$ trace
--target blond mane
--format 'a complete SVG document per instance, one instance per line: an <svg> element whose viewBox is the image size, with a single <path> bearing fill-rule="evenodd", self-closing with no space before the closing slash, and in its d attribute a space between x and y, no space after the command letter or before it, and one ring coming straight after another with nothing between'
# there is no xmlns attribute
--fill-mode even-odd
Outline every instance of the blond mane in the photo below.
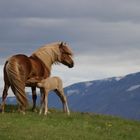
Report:
<svg viewBox="0 0 140 140"><path fill-rule="evenodd" d="M61 53L59 47L60 46L62 42L54 42L56 43L46 44L44 45L39 48L34 52L33 52L32 56L35 56L39 58L45 65L50 71L51 69L52 64L59 62L60 62ZM73 54L71 50L65 42L64 45L66 47L62 48L64 49L63 52L68 54L72 56Z"/></svg>
<svg viewBox="0 0 140 140"><path fill-rule="evenodd" d="M51 65L56 62L58 61L59 57L61 54L59 48L60 42L56 42L56 43L47 44L42 46L34 52L33 52L32 56L36 56L37 57L44 63L47 68L49 68L50 71L51 69Z"/></svg>

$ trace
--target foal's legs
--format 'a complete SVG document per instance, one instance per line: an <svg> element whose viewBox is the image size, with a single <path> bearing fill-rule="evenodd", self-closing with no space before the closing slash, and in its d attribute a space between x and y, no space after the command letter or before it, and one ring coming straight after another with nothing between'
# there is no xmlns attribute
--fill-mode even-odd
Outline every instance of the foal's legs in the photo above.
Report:
<svg viewBox="0 0 140 140"><path fill-rule="evenodd" d="M48 111L48 91L45 91L45 97L44 102L45 108L44 115L47 115Z"/></svg>
<svg viewBox="0 0 140 140"><path fill-rule="evenodd" d="M45 108L44 115L47 115L48 111L48 91L42 88L40 89L41 95L41 105L39 114L41 114L44 106L45 104Z"/></svg>
<svg viewBox="0 0 140 140"><path fill-rule="evenodd" d="M0 111L3 112L4 112L5 102L6 98L8 94L8 90L10 86L9 84L5 82L4 87L3 93L2 96L2 101Z"/></svg>
<svg viewBox="0 0 140 140"><path fill-rule="evenodd" d="M36 100L37 100L36 87L34 85L32 88L31 86L32 92L32 96L33 104L32 111L35 111L36 113Z"/></svg>
<svg viewBox="0 0 140 140"><path fill-rule="evenodd" d="M40 88L40 92L41 94L40 98L41 98L40 102L41 106L40 104L40 110L39 114L41 115L44 105L45 97L44 89Z"/></svg>
<svg viewBox="0 0 140 140"><path fill-rule="evenodd" d="M63 89L61 89L57 90L59 89L55 90L56 93L60 98L62 102L63 106L63 110L65 113L66 111L69 116L70 114L70 113L67 102L66 95L65 97L64 93Z"/></svg>

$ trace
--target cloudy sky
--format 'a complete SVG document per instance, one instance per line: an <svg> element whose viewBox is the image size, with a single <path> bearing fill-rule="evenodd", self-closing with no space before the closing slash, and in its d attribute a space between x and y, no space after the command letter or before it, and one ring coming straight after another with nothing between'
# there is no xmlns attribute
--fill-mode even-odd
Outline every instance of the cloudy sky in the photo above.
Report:
<svg viewBox="0 0 140 140"><path fill-rule="evenodd" d="M69 69L66 67L61 65L52 67L54 68L52 74L61 76L64 81L65 86L76 82L92 80L105 78L115 76L120 76L140 71L140 0L0 0L0 66L0 78L2 78L2 71L3 65L6 59L13 54L22 53L29 55L36 49L42 45L52 42L59 41L65 41L70 45L74 52L75 66L73 69Z"/></svg>

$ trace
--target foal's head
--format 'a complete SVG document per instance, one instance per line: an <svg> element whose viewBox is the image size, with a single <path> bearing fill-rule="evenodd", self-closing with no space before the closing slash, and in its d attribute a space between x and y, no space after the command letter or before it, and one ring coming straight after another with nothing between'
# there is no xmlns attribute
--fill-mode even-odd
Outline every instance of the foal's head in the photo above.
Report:
<svg viewBox="0 0 140 140"><path fill-rule="evenodd" d="M59 46L60 54L59 62L69 67L70 68L72 68L74 66L74 62L72 58L73 54L71 50L66 43L61 42Z"/></svg>

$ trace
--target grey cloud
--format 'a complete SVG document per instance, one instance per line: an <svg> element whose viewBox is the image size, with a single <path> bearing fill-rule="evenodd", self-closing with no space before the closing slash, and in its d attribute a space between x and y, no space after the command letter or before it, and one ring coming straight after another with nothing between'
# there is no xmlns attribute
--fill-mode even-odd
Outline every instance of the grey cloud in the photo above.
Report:
<svg viewBox="0 0 140 140"><path fill-rule="evenodd" d="M140 7L140 1L136 0L108 0L73 0L69 1L63 0L57 0L59 1L54 0L48 1L50 0L39 0L41 1L35 0L26 0L22 1L20 0L16 0L8 1L10 0L6 0L4 1L0 1L0 17L6 18L21 17L34 17L55 18L67 18L65 17L71 18L76 17L76 18L80 17L86 18L84 17L94 18L98 20L105 21L122 21L120 20L139 21L140 19L140 10L139 5Z"/></svg>
<svg viewBox="0 0 140 140"><path fill-rule="evenodd" d="M81 18L75 19L76 18L70 19L66 18L61 19L57 19L35 18L23 18L17 19L19 18L16 19L5 19L2 21L0 21L0 28L1 32L0 37L0 47L6 47L12 50L22 51L19 49L21 48L25 48L25 50L31 48L35 49L38 45L38 47L44 43L44 44L52 41L64 41L68 42L77 53L108 53L106 54L115 52L113 53L124 51L128 51L132 49L139 49L140 39L139 41L140 31L140 25L136 23L126 22L116 22L112 23L108 22L103 22L92 19L88 19L88 23L86 19Z"/></svg>
<svg viewBox="0 0 140 140"><path fill-rule="evenodd" d="M139 65L140 41L140 27L139 23L140 19L140 1L134 0L77 0L78 1L72 0L69 1L61 0L58 1L54 0L49 1L45 0L23 0L25 1L17 0L13 0L11 1L7 0L1 1L0 2L0 53L1 51L0 62L2 62L6 58L11 55L18 53L23 53L29 55L38 47L43 44L55 41L64 41L68 42L74 51L76 55L74 56L78 58L77 62L80 68L87 65L92 67L90 71L92 76L92 73L96 74L98 70L100 71L98 75L107 75L103 72L105 68L107 73L110 67L114 72L115 68L120 71L120 69L116 67L121 67L121 71L126 63L131 65L126 68L136 67ZM87 64L88 60L90 62Z"/></svg>

